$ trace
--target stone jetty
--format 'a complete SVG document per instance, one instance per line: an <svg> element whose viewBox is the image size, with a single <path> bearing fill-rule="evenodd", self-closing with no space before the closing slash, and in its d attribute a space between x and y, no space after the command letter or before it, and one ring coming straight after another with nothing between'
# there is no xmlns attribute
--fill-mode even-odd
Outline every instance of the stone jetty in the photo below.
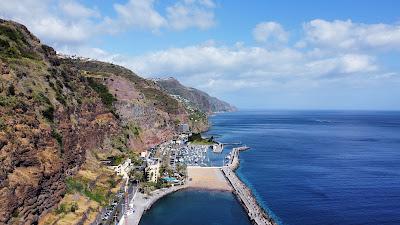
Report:
<svg viewBox="0 0 400 225"><path fill-rule="evenodd" d="M239 179L234 171L236 170L239 165L239 152L242 150L246 150L249 148L233 148L231 155L230 162L222 167L222 171L234 190L235 194L247 212L250 219L254 224L261 225L278 225L273 220L259 205L251 191L243 182Z"/></svg>

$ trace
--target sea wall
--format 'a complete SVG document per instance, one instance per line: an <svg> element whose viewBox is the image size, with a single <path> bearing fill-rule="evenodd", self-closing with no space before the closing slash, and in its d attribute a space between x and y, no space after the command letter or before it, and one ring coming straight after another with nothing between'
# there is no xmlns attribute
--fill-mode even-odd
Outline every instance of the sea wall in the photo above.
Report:
<svg viewBox="0 0 400 225"><path fill-rule="evenodd" d="M273 220L271 216L268 215L258 203L252 192L238 177L234 171L238 168L240 162L239 157L239 149L234 148L231 153L231 160L226 166L222 167L223 173L228 181L231 185L234 190L234 193L244 208L247 212L250 219L254 224L261 225L277 225L277 223Z"/></svg>

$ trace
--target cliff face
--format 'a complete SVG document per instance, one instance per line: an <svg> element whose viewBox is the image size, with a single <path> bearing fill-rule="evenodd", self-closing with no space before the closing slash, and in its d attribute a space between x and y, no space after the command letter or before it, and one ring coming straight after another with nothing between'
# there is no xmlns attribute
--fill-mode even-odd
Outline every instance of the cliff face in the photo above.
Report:
<svg viewBox="0 0 400 225"><path fill-rule="evenodd" d="M193 131L198 132L206 130L208 127L207 115L197 110L190 109L164 91L153 81L141 78L131 71L123 67L108 63L96 61L72 60L67 58L63 63L75 68L80 71L83 76L93 78L107 86L110 92L116 99L114 106L124 127L132 131L128 138L129 147L137 151L146 149L170 138L176 134L177 125L180 123L188 123Z"/></svg>
<svg viewBox="0 0 400 225"><path fill-rule="evenodd" d="M31 34L21 25L6 21L0 21L0 86L0 203L0 223L19 223L23 221L28 224L37 221L39 216L58 203L65 191L64 181L67 176L76 172L85 160L85 149L99 148L105 136L110 136L119 132L118 121L93 90L86 88L88 82L76 71L61 65L52 48L40 44L39 40ZM98 118L105 118L107 123L97 123Z"/></svg>
<svg viewBox="0 0 400 225"><path fill-rule="evenodd" d="M210 114L216 112L226 112L237 111L236 107L233 106L228 103L211 96L204 92L194 88L187 87L183 85L176 79L171 77L166 79L155 79L156 83L165 91L172 95L176 95L191 102L194 106L198 108L203 112Z"/></svg>
<svg viewBox="0 0 400 225"><path fill-rule="evenodd" d="M126 155L149 147L171 137L176 133L177 124L184 122L190 124L193 130L202 131L208 127L206 114L188 108L162 90L153 82L139 77L125 68L101 62L59 58L51 47L44 45L22 25L9 21L0 20L0 224L28 224L35 223L47 213L53 211L61 201L65 202L72 198L75 204L80 199L84 199L83 204L79 206L79 210L85 209L79 221L89 220L88 213L98 209L102 203L106 201L119 178L113 178L112 172L100 164L99 160L109 156ZM96 200L98 204L88 204ZM61 218L56 217L54 224Z"/></svg>

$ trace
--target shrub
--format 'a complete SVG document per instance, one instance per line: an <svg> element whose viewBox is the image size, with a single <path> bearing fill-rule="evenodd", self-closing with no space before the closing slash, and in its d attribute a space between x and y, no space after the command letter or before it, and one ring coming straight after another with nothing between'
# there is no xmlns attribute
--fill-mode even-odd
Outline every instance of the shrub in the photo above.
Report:
<svg viewBox="0 0 400 225"><path fill-rule="evenodd" d="M57 214L66 213L67 209L67 207L65 203L61 203L59 207L57 207L55 211L56 213Z"/></svg>
<svg viewBox="0 0 400 225"><path fill-rule="evenodd" d="M37 93L39 94L34 94L33 98L37 101L37 102L42 103L49 105L51 105L51 103L49 99L42 93Z"/></svg>
<svg viewBox="0 0 400 225"><path fill-rule="evenodd" d="M55 111L53 106L49 106L44 110L43 109L42 114L48 121L53 122L54 122L54 111Z"/></svg>
<svg viewBox="0 0 400 225"><path fill-rule="evenodd" d="M58 133L55 129L53 129L51 134L53 138L55 138L60 146L62 146L62 135Z"/></svg>
<svg viewBox="0 0 400 225"><path fill-rule="evenodd" d="M8 92L6 93L10 96L14 96L15 94L15 88L13 84L11 84L8 88Z"/></svg>
<svg viewBox="0 0 400 225"><path fill-rule="evenodd" d="M73 202L71 205L70 210L72 212L74 212L79 209L77 202Z"/></svg>
<svg viewBox="0 0 400 225"><path fill-rule="evenodd" d="M69 193L73 193L75 191L82 192L84 190L85 186L81 181L75 179L70 177L66 179L67 192Z"/></svg>
<svg viewBox="0 0 400 225"><path fill-rule="evenodd" d="M0 131L5 130L6 126L6 125L3 118L0 118Z"/></svg>
<svg viewBox="0 0 400 225"><path fill-rule="evenodd" d="M110 185L111 188L115 188L116 186L116 181L112 178L108 179L107 181Z"/></svg>
<svg viewBox="0 0 400 225"><path fill-rule="evenodd" d="M115 100L116 102L116 98L110 93L109 92L107 87L106 86L95 81L93 78L89 77L88 80L90 86L99 96L104 104L111 110L112 110L112 105Z"/></svg>

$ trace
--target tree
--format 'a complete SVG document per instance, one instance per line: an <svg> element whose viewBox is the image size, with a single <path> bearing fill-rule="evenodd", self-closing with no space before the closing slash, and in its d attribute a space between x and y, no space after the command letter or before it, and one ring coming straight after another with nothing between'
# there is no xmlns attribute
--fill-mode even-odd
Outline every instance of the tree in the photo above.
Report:
<svg viewBox="0 0 400 225"><path fill-rule="evenodd" d="M130 172L130 177L135 180L138 181L143 181L144 179L144 173L142 171L134 170Z"/></svg>

